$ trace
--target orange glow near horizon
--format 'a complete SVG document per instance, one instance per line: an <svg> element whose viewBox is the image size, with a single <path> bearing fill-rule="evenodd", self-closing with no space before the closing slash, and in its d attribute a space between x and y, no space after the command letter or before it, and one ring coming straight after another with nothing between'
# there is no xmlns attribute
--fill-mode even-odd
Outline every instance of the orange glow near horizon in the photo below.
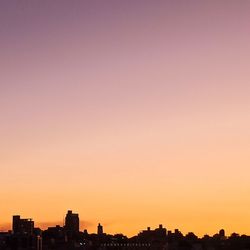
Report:
<svg viewBox="0 0 250 250"><path fill-rule="evenodd" d="M196 1L124 1L84 1L74 4L69 0L34 2L25 4L16 0L11 3L0 2L0 17L4 27L0 32L1 39L0 110L1 115L0 132L0 231L10 228L12 215L19 214L23 217L33 218L36 225L44 228L56 224L61 224L68 209L80 214L81 228L95 233L98 222L104 225L104 231L108 233L122 233L132 236L149 226L153 228L161 224L169 230L179 229L184 233L192 231L198 235L214 234L224 227L228 235L234 232L250 235L249 223L250 219L250 157L250 83L249 66L250 50L249 15L250 1L237 2L229 0L200 2Z"/></svg>

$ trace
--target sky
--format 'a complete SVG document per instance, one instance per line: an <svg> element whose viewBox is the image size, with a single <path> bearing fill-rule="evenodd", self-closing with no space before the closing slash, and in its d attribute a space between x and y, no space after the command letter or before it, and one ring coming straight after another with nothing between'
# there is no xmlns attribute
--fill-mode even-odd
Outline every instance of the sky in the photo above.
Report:
<svg viewBox="0 0 250 250"><path fill-rule="evenodd" d="M227 234L234 232L249 234L250 212L250 76L249 72L250 58L250 1L212 0L135 0L120 1L74 0L37 1L3 0L0 4L0 131L0 230L9 229L13 214L34 219L36 226L45 227L62 223L68 209L80 214L81 229L85 228L94 233L98 222L104 225L104 231L108 233L121 232L130 236L149 226L153 228L162 223L168 230L180 229L184 233L192 231L199 235L215 233L223 227Z"/></svg>

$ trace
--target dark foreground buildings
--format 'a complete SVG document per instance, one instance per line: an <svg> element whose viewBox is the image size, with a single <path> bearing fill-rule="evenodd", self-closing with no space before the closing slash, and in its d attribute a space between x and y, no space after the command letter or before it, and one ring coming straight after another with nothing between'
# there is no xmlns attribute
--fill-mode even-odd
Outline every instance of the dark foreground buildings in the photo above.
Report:
<svg viewBox="0 0 250 250"><path fill-rule="evenodd" d="M29 219L23 219L18 215L13 216L13 223L12 231L6 232L0 232L0 250L78 250L124 250L128 249L133 250L250 250L250 237L245 235L232 234L230 237L226 237L224 230L220 230L219 233L211 237L207 235L202 238L198 238L194 233L189 233L184 236L177 228L174 232L168 231L161 225L155 229L148 228L142 231L136 236L129 238L122 234L110 235L105 233L101 224L99 223L97 227L97 233L89 234L85 229L82 233L79 229L79 216L70 210L69 210L65 218L65 226L60 226L50 227L46 230L43 231L38 228L35 228L33 220Z"/></svg>

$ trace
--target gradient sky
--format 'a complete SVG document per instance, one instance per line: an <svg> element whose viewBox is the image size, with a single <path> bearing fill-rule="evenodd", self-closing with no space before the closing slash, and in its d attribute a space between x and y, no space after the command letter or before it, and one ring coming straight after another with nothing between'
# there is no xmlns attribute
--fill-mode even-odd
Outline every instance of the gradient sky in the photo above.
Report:
<svg viewBox="0 0 250 250"><path fill-rule="evenodd" d="M78 212L82 221L82 227L94 232L98 222L103 223L105 232L112 233L121 232L132 235L149 226L155 227L161 223L171 230L178 228L184 232L193 231L199 235L216 233L220 228L225 228L227 235L234 231L250 234L250 71L250 0L176 0L128 0L124 1L110 0L52 0L35 1L31 0L1 0L0 5L0 149L0 231L7 228L13 214L20 214L24 217L32 217L38 226L45 226L61 223L68 208Z"/></svg>

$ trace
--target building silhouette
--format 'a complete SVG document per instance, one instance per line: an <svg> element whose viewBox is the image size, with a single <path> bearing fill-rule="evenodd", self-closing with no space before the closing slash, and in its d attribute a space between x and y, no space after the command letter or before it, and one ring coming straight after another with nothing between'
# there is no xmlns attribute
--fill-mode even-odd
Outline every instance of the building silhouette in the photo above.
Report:
<svg viewBox="0 0 250 250"><path fill-rule="evenodd" d="M14 215L13 218L12 229L14 234L25 234L32 235L34 230L34 221L31 219L21 219L20 215Z"/></svg>
<svg viewBox="0 0 250 250"><path fill-rule="evenodd" d="M103 233L103 226L99 223L97 227L97 233L98 235L102 235Z"/></svg>
<svg viewBox="0 0 250 250"><path fill-rule="evenodd" d="M159 226L159 227L153 230L149 227L145 230L141 231L138 235L138 239L142 242L146 242L150 243L154 242L158 242L160 243L165 242L167 236L167 232L166 228L163 227L161 223Z"/></svg>
<svg viewBox="0 0 250 250"><path fill-rule="evenodd" d="M65 231L69 236L72 235L79 233L79 215L76 213L72 213L71 209L70 211L69 209L65 218Z"/></svg>

